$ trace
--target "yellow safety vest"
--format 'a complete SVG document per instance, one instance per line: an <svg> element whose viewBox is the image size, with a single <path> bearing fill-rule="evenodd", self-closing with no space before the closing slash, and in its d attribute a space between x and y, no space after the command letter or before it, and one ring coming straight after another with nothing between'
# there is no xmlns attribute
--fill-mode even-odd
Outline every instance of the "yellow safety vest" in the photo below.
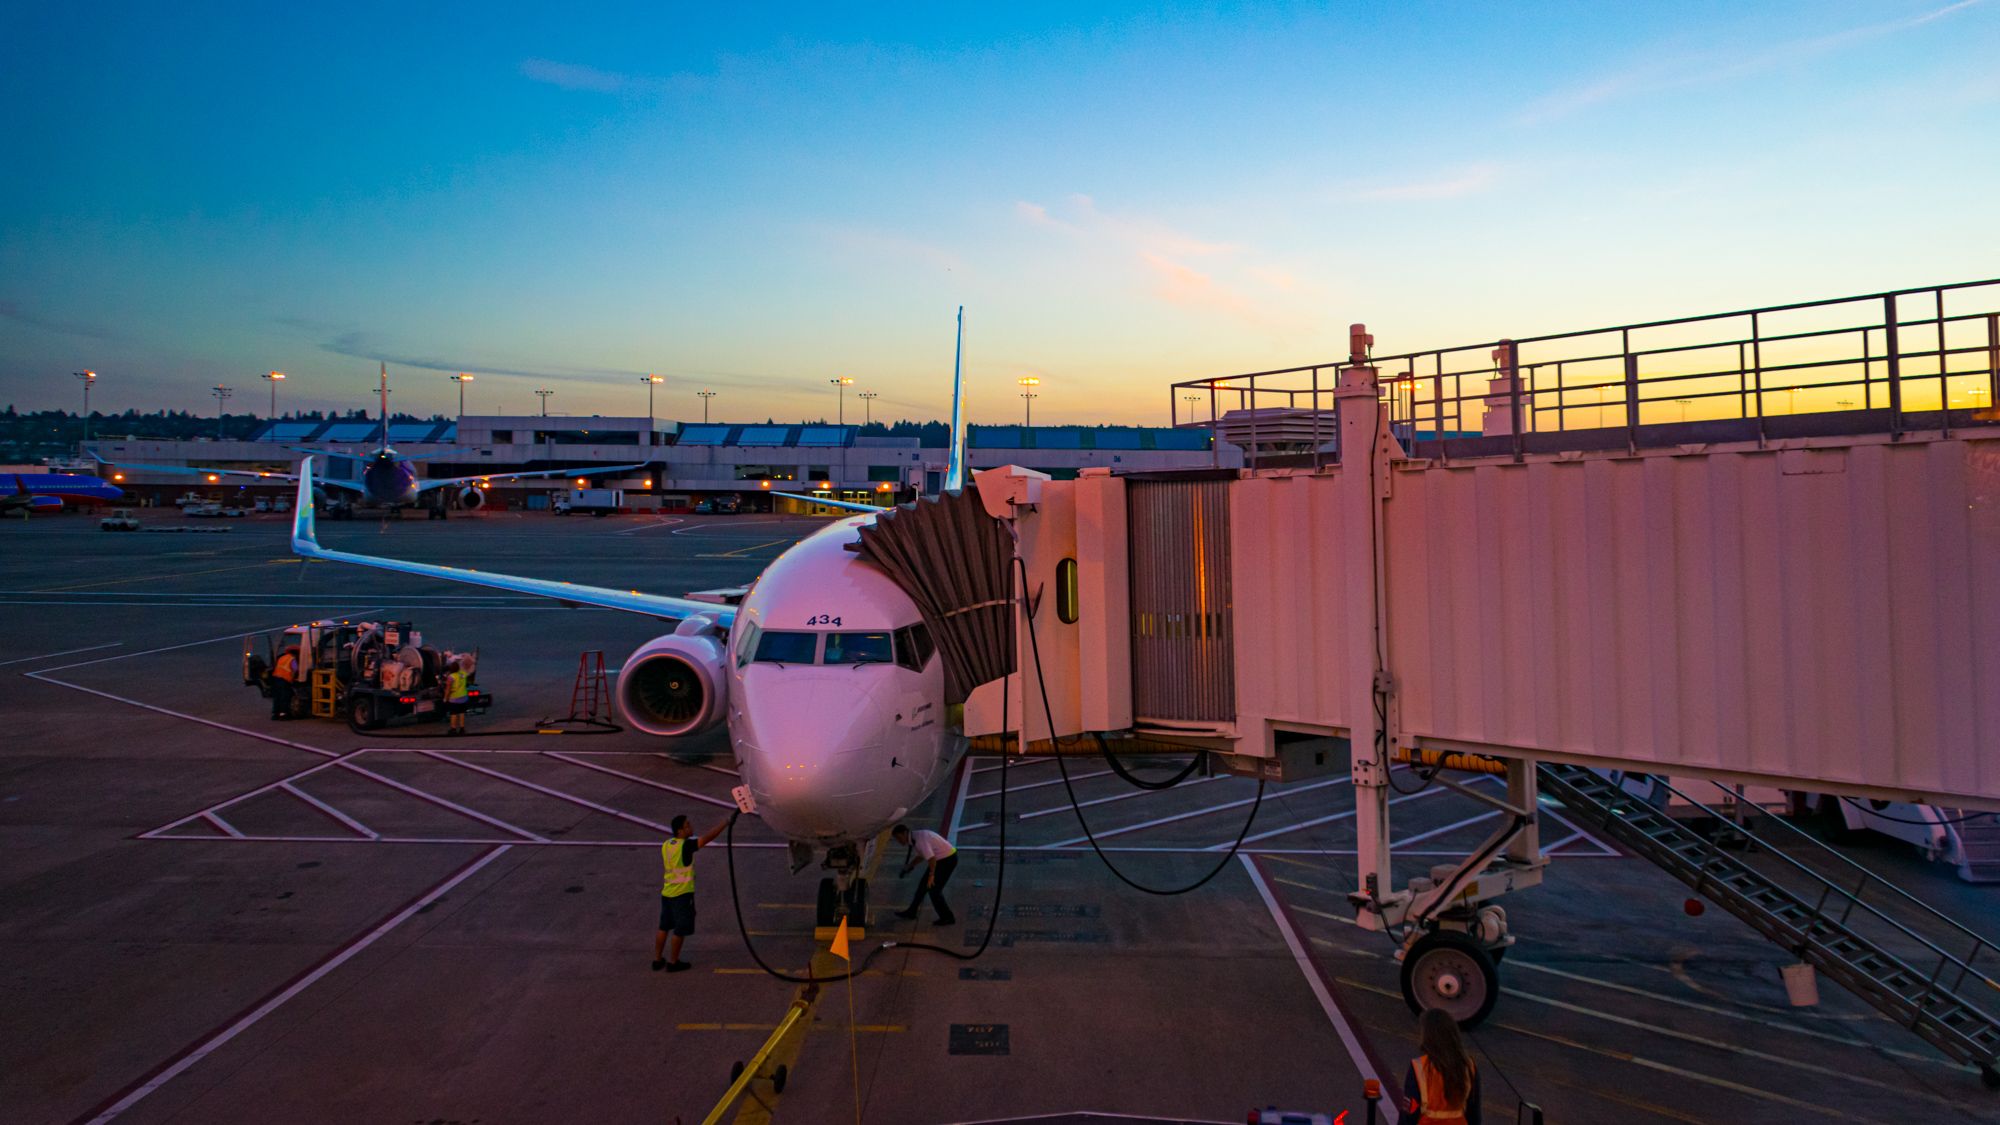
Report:
<svg viewBox="0 0 2000 1125"><path fill-rule="evenodd" d="M664 868L663 897L679 897L694 893L694 872L692 866L683 859L684 846L690 841L680 837L671 837L662 844L662 855Z"/></svg>
<svg viewBox="0 0 2000 1125"><path fill-rule="evenodd" d="M470 675L460 670L449 673L446 679L447 685L447 700L453 702L463 701L468 698Z"/></svg>
<svg viewBox="0 0 2000 1125"><path fill-rule="evenodd" d="M1465 1102L1451 1106L1446 1095L1443 1074L1429 1063L1428 1056L1420 1056L1411 1062L1418 1083L1421 1119L1427 1125L1436 1122L1465 1121ZM1467 1098L1469 1099L1474 1068L1468 1059L1467 1086Z"/></svg>

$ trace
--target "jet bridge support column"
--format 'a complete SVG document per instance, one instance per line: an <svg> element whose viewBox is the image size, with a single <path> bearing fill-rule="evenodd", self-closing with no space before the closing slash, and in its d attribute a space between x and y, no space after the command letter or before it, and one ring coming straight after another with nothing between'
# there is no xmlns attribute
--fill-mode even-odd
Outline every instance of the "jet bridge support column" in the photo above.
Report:
<svg viewBox="0 0 2000 1125"><path fill-rule="evenodd" d="M1348 667L1373 669L1372 678L1349 677L1345 710L1354 717L1349 732L1356 811L1358 882L1357 897L1375 905L1358 913L1360 925L1378 929L1387 928L1383 906L1393 899L1407 898L1395 891L1391 868L1388 805L1388 747L1393 745L1393 685L1388 672L1387 633L1382 620L1386 604L1382 558L1382 496L1388 485L1390 440L1381 408L1377 370L1367 362L1371 338L1359 324L1350 327L1350 365L1341 369L1334 394L1338 410L1341 473L1360 486L1340 489L1340 526L1370 531L1365 537L1356 533L1344 547L1344 602L1350 606L1373 606L1372 628L1347 631Z"/></svg>

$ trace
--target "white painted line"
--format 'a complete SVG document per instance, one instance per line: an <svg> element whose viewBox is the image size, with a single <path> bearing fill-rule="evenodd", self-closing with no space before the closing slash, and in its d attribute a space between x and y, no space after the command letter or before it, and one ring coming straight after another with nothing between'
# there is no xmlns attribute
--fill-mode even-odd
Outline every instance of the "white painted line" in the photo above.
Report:
<svg viewBox="0 0 2000 1125"><path fill-rule="evenodd" d="M1017 755L1009 763L1009 769L1019 769L1034 765L1051 763L1053 759L1049 757L1040 757L1024 758ZM998 765L975 767L970 772L977 774L993 772L999 769Z"/></svg>
<svg viewBox="0 0 2000 1125"><path fill-rule="evenodd" d="M1063 784L1063 778L1054 779L1015 786L1011 785L1008 790L1010 796L1030 789ZM1115 771L1107 769L1093 772L1071 775L1070 780L1075 783L1088 779L1112 775ZM990 799L998 796L998 790L977 794L967 794L964 799Z"/></svg>
<svg viewBox="0 0 2000 1125"><path fill-rule="evenodd" d="M1605 855L1622 857L1624 853L1600 839L1581 825L1570 820L1554 810L1545 808L1543 811L1558 822L1589 840L1601 850Z"/></svg>
<svg viewBox="0 0 2000 1125"><path fill-rule="evenodd" d="M25 677L55 686L86 693L171 717L226 731L246 737L309 752L331 758L339 757L338 752L280 738L244 728L161 707L134 699L52 678L39 671L24 673Z"/></svg>
<svg viewBox="0 0 2000 1125"><path fill-rule="evenodd" d="M29 657L24 657L0 662L0 667L16 664L33 662L77 653L101 650L105 648L122 646L123 642L110 642L108 643L71 649Z"/></svg>
<svg viewBox="0 0 2000 1125"><path fill-rule="evenodd" d="M240 839L245 836L242 832L213 812L204 812L198 815L231 837Z"/></svg>
<svg viewBox="0 0 2000 1125"><path fill-rule="evenodd" d="M619 777L637 783L717 806L733 809L737 807L733 801L724 800L649 779L645 777L578 759L557 751L533 751L576 766Z"/></svg>
<svg viewBox="0 0 2000 1125"><path fill-rule="evenodd" d="M1250 804L1258 799L1253 796L1119 828L1094 831L1094 836L1098 840L1209 815ZM1291 789L1291 795L1351 782L1348 776L1311 783ZM1050 849L1091 842L1092 836L1086 835L1039 846L1039 849Z"/></svg>
<svg viewBox="0 0 2000 1125"><path fill-rule="evenodd" d="M1148 796L1156 796L1165 791L1155 790L1132 789L1112 796L1077 802L1073 804L1067 803L1020 814L1015 818L1022 821L1071 811L1077 809ZM1228 780L1223 774L1209 777L1191 779L1175 790L1203 782ZM965 832L993 827L994 821L986 821L966 827ZM1020 787L1024 789L1049 784L1061 784L1063 779L1059 778L1052 781Z"/></svg>
<svg viewBox="0 0 2000 1125"><path fill-rule="evenodd" d="M379 838L379 834L336 808L287 782L279 782L279 788L306 802L359 834L371 839Z"/></svg>
<svg viewBox="0 0 2000 1125"><path fill-rule="evenodd" d="M1399 840L1391 839L1391 850L1448 833L1501 815L1500 810L1490 810L1447 825L1432 829Z"/></svg>
<svg viewBox="0 0 2000 1125"><path fill-rule="evenodd" d="M1239 854L1238 858L1262 900L1299 968L1363 1080L1374 1079L1380 1083L1384 1095L1378 1106L1387 1125L1397 1125L1400 1120L1397 1107L1399 1086L1377 1072L1357 1033L1331 995L1317 967L1259 871L1249 856Z"/></svg>
<svg viewBox="0 0 2000 1125"><path fill-rule="evenodd" d="M237 844L279 844L314 843L368 845L469 845L492 846L500 842L490 838L460 837L417 837L383 836L373 839L349 835L335 836L300 835L296 836L250 835L234 838L211 835L154 835L143 837L151 840ZM657 849L659 842L650 840L608 840L540 839L504 842L511 847L588 847ZM779 841L739 841L734 845L738 848L782 849L790 846Z"/></svg>
<svg viewBox="0 0 2000 1125"><path fill-rule="evenodd" d="M242 638L283 628L283 624L241 631L196 641L105 657L43 669L25 674L33 678L40 678L48 674L75 668L138 657ZM378 611L375 607L367 609L345 611L349 615Z"/></svg>
<svg viewBox="0 0 2000 1125"><path fill-rule="evenodd" d="M547 838L414 787L373 772L343 759L334 764L418 798L538 843L548 843Z"/></svg>
<svg viewBox="0 0 2000 1125"><path fill-rule="evenodd" d="M699 768L733 777L741 778L738 770L702 763ZM664 754L658 754L655 756L666 757L670 757Z"/></svg>
<svg viewBox="0 0 2000 1125"><path fill-rule="evenodd" d="M277 1009L369 947L382 937L462 883L508 850L510 845L501 844L469 864L296 981L225 1028L210 1037L91 1119L89 1125L100 1125L113 1120L164 1085L197 1064Z"/></svg>
<svg viewBox="0 0 2000 1125"><path fill-rule="evenodd" d="M678 517L657 517L633 527L620 530L612 533L616 535L631 535L639 532L674 526L686 522Z"/></svg>
<svg viewBox="0 0 2000 1125"><path fill-rule="evenodd" d="M1554 853L1559 849L1573 842L1585 838L1584 833L1577 831L1553 843L1541 845L1541 850L1544 855L1549 855Z"/></svg>
<svg viewBox="0 0 2000 1125"><path fill-rule="evenodd" d="M962 830L962 823L967 803L972 774L969 758L962 758L957 771L957 788L952 804L952 814L945 835L948 840L956 844Z"/></svg>
<svg viewBox="0 0 2000 1125"><path fill-rule="evenodd" d="M419 752L431 759L460 767L540 793L544 795L655 830L664 836L672 832L669 827L629 813L482 766L456 760L436 751L425 750Z"/></svg>
<svg viewBox="0 0 2000 1125"><path fill-rule="evenodd" d="M1245 845L1266 839L1354 817L1357 810L1349 809L1344 811L1251 835L1244 840ZM1390 798L1387 804L1391 806L1420 798L1424 795L1450 791L1431 788ZM1230 844L1212 845L1207 850L1216 851L1227 850Z"/></svg>

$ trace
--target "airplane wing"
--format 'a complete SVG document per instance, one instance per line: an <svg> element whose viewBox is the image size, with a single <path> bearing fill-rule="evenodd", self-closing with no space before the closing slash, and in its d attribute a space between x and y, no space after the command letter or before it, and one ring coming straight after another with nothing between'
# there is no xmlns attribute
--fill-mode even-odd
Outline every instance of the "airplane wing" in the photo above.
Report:
<svg viewBox="0 0 2000 1125"><path fill-rule="evenodd" d="M480 482L541 477L578 475L582 476L644 468L648 463L602 467L598 466L581 466L564 469L506 472L420 481L418 485L419 492L450 486L460 486Z"/></svg>
<svg viewBox="0 0 2000 1125"><path fill-rule="evenodd" d="M298 479L296 474L277 471L246 470L210 467L159 465L105 460L97 456L98 464L110 464L124 470L179 475L208 476L232 476L290 481ZM345 482L325 481L321 484L347 488Z"/></svg>
<svg viewBox="0 0 2000 1125"><path fill-rule="evenodd" d="M305 558L352 564L550 598L574 606L592 606L631 612L676 622L697 615L706 615L727 627L733 620L735 608L692 599L577 584L568 582L512 576L464 568L408 562L355 553L324 549L315 538L312 460L309 456L301 463L291 545L295 554Z"/></svg>
<svg viewBox="0 0 2000 1125"><path fill-rule="evenodd" d="M879 514L889 509L880 506L856 502L845 501L808 495L783 492L775 492L771 495L853 512Z"/></svg>

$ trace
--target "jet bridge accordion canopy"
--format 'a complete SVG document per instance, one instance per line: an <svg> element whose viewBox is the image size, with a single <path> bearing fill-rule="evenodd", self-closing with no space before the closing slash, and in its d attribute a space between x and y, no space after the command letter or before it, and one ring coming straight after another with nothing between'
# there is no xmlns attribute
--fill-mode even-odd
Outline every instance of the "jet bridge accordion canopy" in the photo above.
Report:
<svg viewBox="0 0 2000 1125"><path fill-rule="evenodd" d="M975 493L956 491L886 511L870 525L861 526L858 543L849 547L877 565L914 600L945 661L947 704L964 703L976 687L1011 673L1016 668L1008 576L1013 544L1005 526L985 511Z"/></svg>

